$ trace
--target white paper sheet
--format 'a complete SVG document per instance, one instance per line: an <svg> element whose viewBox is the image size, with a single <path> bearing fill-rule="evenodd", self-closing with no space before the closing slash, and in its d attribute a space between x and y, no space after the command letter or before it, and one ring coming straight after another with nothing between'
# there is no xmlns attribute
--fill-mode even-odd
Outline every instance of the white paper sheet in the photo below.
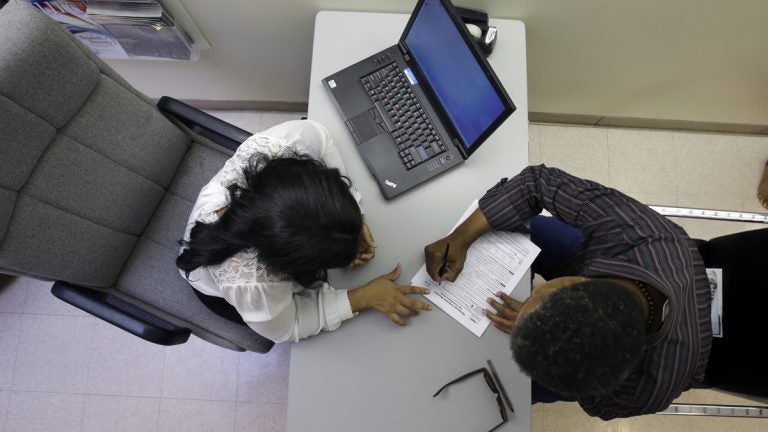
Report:
<svg viewBox="0 0 768 432"><path fill-rule="evenodd" d="M429 288L432 292L424 296L477 336L481 337L491 321L483 314L483 310L490 307L485 299L495 296L498 291L510 294L520 281L540 251L538 247L530 241L527 235L516 233L491 231L474 242L468 251L464 268L455 282L444 281L439 285L428 276L425 264L410 281L412 285ZM478 201L474 201L457 223L452 230L467 218L478 206Z"/></svg>
<svg viewBox="0 0 768 432"><path fill-rule="evenodd" d="M711 294L711 320L713 337L723 337L722 308L723 304L722 293L722 269L718 268L707 268L706 270L710 284Z"/></svg>

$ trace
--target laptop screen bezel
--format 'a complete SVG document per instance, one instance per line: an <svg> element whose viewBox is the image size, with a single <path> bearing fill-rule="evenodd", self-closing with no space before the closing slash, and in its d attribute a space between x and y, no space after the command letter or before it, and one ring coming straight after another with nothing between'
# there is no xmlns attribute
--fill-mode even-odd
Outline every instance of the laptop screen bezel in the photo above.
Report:
<svg viewBox="0 0 768 432"><path fill-rule="evenodd" d="M481 68L502 102L504 109L500 114L475 141L471 146L466 146L451 120L442 122L452 136L459 142L456 146L465 159L477 150L487 139L516 109L514 104L482 52L473 40L450 0L439 0L445 9L477 62L481 64ZM451 118L445 110L430 85L428 80L421 80L424 74L417 64L409 62L409 66L416 69L419 78L419 82L434 108L440 112L441 117L447 119ZM425 0L419 0L399 40L399 44L409 57L412 58L411 52L405 41Z"/></svg>

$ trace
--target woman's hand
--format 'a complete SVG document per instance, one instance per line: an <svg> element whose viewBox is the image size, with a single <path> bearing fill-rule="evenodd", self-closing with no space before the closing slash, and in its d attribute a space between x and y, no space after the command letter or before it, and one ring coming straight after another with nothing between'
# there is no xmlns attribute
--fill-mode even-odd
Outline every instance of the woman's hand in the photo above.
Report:
<svg viewBox="0 0 768 432"><path fill-rule="evenodd" d="M358 253L352 263L353 266L359 266L365 264L375 256L375 242L367 224L363 223L359 241Z"/></svg>
<svg viewBox="0 0 768 432"><path fill-rule="evenodd" d="M348 296L353 313L370 309L374 309L386 314L395 324L405 325L404 317L416 316L420 310L431 311L431 304L410 298L407 294L428 294L429 290L425 288L403 285L399 285L394 282L401 272L400 264L391 272L373 280L364 286L348 291Z"/></svg>
<svg viewBox="0 0 768 432"><path fill-rule="evenodd" d="M486 309L485 314L493 323L495 327L504 332L511 334L517 320L519 312L523 304L502 292L499 292L495 294L504 303L500 303L494 299L491 298L487 299L488 303L492 306L496 313Z"/></svg>

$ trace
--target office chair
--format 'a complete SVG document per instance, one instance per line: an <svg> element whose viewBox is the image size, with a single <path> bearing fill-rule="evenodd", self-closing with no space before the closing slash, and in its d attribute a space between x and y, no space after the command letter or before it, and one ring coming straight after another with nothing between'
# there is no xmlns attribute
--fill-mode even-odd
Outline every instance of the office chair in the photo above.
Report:
<svg viewBox="0 0 768 432"><path fill-rule="evenodd" d="M174 265L188 217L200 188L215 174L249 133L172 99L163 97L157 105L130 85L61 26L28 4L13 1L0 10L0 227L0 273L54 281L54 295L102 319L151 342L166 345L185 343L191 334L228 349L267 353L274 343L247 328L222 318L203 305Z"/></svg>
<svg viewBox="0 0 768 432"><path fill-rule="evenodd" d="M738 394L759 403L768 402L768 374L765 370L768 359L761 346L768 323L768 316L764 313L754 313L768 303L768 228L716 237L708 241L698 240L698 247L707 268L722 268L723 320L723 338L713 338L713 346L705 377L705 387ZM768 418L768 406L742 406L686 404L672 404L663 414L706 415L716 416ZM697 218L729 220L738 220L733 215L749 218L765 224L765 215L703 210Z"/></svg>

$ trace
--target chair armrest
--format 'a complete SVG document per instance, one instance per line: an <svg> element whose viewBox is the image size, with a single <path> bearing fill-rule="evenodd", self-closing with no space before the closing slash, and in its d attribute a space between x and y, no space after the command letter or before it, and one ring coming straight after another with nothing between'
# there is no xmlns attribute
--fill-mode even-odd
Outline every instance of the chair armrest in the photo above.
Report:
<svg viewBox="0 0 768 432"><path fill-rule="evenodd" d="M669 217L676 217L700 219L704 219L728 221L768 224L768 214L714 209L691 208L671 206L648 205L648 207L660 214Z"/></svg>
<svg viewBox="0 0 768 432"><path fill-rule="evenodd" d="M63 301L147 341L166 346L186 343L191 333L190 329L177 326L153 314L110 293L57 281L51 289L52 294Z"/></svg>
<svg viewBox="0 0 768 432"><path fill-rule="evenodd" d="M184 124L194 132L209 139L218 144L234 151L243 142L253 134L180 101L163 95L159 100L157 104L158 109L174 117Z"/></svg>

